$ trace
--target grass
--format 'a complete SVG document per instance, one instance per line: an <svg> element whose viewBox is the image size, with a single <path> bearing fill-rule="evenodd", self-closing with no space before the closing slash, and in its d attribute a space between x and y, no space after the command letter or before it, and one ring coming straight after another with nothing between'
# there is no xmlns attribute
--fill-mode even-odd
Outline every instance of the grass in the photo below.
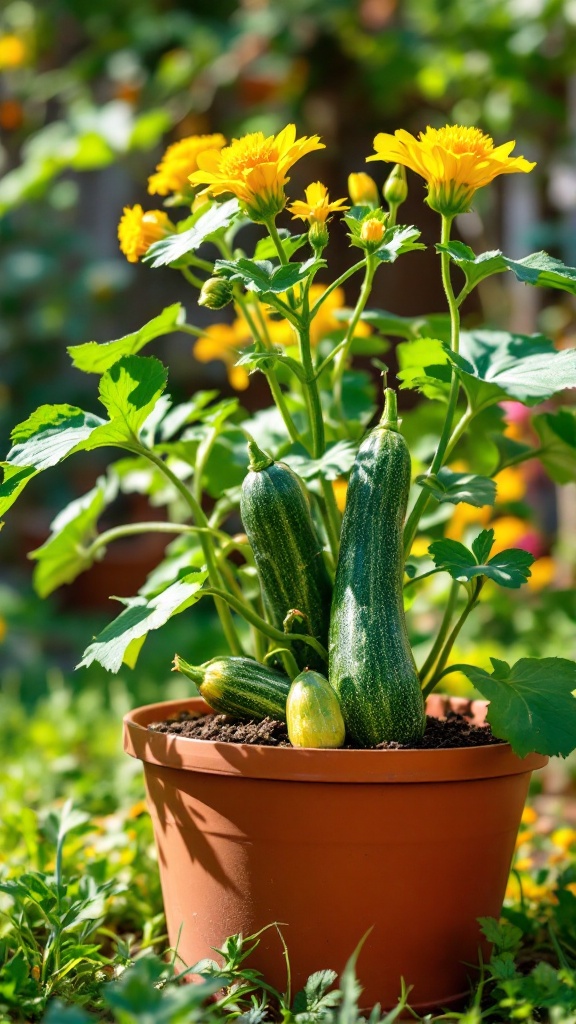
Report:
<svg viewBox="0 0 576 1024"><path fill-rule="evenodd" d="M121 753L119 719L129 707L159 695L169 697L181 694L181 680L165 672L164 650L157 665L153 648L144 676L75 678L53 665L33 687L33 670L19 673L25 684L18 688L18 672L5 672L0 721L0 806L0 1023L5 1024L88 1024L97 1020L122 1024L208 1024L236 1020L245 1024L278 1021L288 1024L356 1024L361 1020L361 975L357 979L354 956L339 980L327 964L311 964L312 975L305 991L289 999L248 968L245 961L258 937L231 937L223 949L202 964L203 984L183 987L174 977L175 951L168 951L150 820L146 813L140 765ZM494 944L492 958L478 975L465 1012L430 1017L426 1021L460 1020L467 1024L516 1021L576 1024L576 816L571 796L535 793L524 817L502 921L483 921L484 930ZM370 1024L395 1021L411 998L399 984L399 1007L390 1013L374 1010ZM556 765L554 779L556 789L571 789L570 772L559 779ZM350 936L351 955L357 936Z"/></svg>

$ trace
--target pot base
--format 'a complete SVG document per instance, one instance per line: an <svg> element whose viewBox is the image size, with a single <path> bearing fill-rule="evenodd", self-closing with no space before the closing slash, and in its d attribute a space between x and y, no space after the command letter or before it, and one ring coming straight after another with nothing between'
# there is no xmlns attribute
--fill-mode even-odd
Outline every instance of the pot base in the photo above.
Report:
<svg viewBox="0 0 576 1024"><path fill-rule="evenodd" d="M536 754L521 760L504 744L457 750L341 751L259 747L191 740L149 731L146 726L183 708L203 709L201 700L144 707L126 717L125 749L145 762L146 781L155 831L170 940L187 966L196 963L233 933L251 934L277 921L289 948L294 993L313 971L329 967L340 973L360 939L370 930L359 956L357 972L363 988L362 1003L396 1006L402 977L411 990L411 1005L422 1010L450 1005L464 997L479 949L488 954L476 918L499 915L531 771L547 761ZM280 992L286 988L286 970L280 938L273 928L263 932L251 962Z"/></svg>

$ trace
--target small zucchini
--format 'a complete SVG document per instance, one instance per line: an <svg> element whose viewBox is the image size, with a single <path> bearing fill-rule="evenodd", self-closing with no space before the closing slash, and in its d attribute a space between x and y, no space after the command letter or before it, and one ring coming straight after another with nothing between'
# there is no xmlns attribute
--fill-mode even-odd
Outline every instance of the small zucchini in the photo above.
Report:
<svg viewBox="0 0 576 1024"><path fill-rule="evenodd" d="M380 424L369 433L361 445L351 474L343 523L339 558L334 586L329 645L330 682L338 696L349 735L362 746L374 746L383 741L412 742L422 735L425 727L424 700L408 637L403 604L403 528L411 477L410 456L406 442L398 429L395 392L387 388L385 410Z"/></svg>
<svg viewBox="0 0 576 1024"><path fill-rule="evenodd" d="M327 679L319 673L311 670L306 670L298 675L291 685L287 700L286 717L289 739L294 747L327 748L338 748L343 746L345 738L345 726L337 695L331 687Z"/></svg>
<svg viewBox="0 0 576 1024"><path fill-rule="evenodd" d="M305 617L302 623L298 623L298 631L312 636L327 646L332 586L324 561L322 545L312 520L308 499L303 485L298 476L286 465L275 462L251 441L249 445L250 465L242 486L240 507L243 524L253 551L267 616L276 628L283 629L284 620L293 609L301 612ZM320 656L303 642L290 645L300 670L307 667L326 669Z"/></svg>
<svg viewBox="0 0 576 1024"><path fill-rule="evenodd" d="M286 721L286 702L291 683L287 677L249 658L236 656L217 657L199 666L191 666L177 654L174 661L174 670L184 674L196 684L201 695L215 711L238 718L262 720L267 717L281 721Z"/></svg>

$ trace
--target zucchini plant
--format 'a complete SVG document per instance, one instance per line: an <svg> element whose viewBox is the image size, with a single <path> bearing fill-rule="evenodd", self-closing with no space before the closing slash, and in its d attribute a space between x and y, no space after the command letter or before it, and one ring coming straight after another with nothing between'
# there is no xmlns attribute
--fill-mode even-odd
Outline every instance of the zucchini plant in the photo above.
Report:
<svg viewBox="0 0 576 1024"><path fill-rule="evenodd" d="M300 200L286 194L292 165L324 147L318 136L300 138L291 124L274 137L256 131L228 144L222 136L196 137L191 150L188 184L166 197L168 211L126 207L119 222L120 248L130 261L171 268L183 277L188 306L203 306L196 317L176 302L125 337L103 343L88 340L68 349L75 369L98 377L99 410L45 404L14 429L0 487L0 513L8 511L37 474L79 452L106 447L115 455L104 475L56 517L46 542L32 553L35 587L43 597L87 571L117 539L149 530L171 536L165 555L136 595L125 595L121 612L87 647L79 666L98 662L112 672L136 664L147 635L203 599L213 601L222 632L222 655L196 668L178 653L174 666L194 683L214 709L239 717L286 719L295 745L418 743L425 728L425 699L450 673L460 672L489 703L488 720L496 736L508 740L518 753L567 754L576 746L576 664L563 656L521 657L509 665L495 637L491 670L484 659L463 663L459 646L470 616L491 591L515 591L530 578L534 555L525 548L496 544L493 512L504 471L537 459L557 485L576 480L576 413L565 395L576 386L576 348L558 348L547 338L485 327L460 328L461 303L489 276L509 274L526 285L576 293L576 270L540 251L515 260L496 250L478 254L452 236L455 218L470 209L476 192L502 174L529 173L535 166L474 128L457 126L377 135L370 160L393 165L382 188L364 172L350 176L350 198L332 199L322 182L311 183ZM406 168L425 181L427 204L439 215L438 278L446 299L446 313L409 317L369 307L374 282L393 275L397 259L411 259L417 276L421 231L397 220L407 194ZM220 360L229 376L229 398L201 390L176 403L168 393L168 369L144 348L173 333L188 336L197 362ZM156 520L101 528L100 523L120 493L142 492L160 512ZM330 277L327 245L331 236L343 243L345 225L353 257L338 277ZM521 438L510 436L506 401L525 407L532 429ZM252 376L266 379L271 407L249 412ZM369 356L384 376L384 387L355 361ZM396 379L380 359L395 344ZM399 416L398 393L415 392Z"/></svg>

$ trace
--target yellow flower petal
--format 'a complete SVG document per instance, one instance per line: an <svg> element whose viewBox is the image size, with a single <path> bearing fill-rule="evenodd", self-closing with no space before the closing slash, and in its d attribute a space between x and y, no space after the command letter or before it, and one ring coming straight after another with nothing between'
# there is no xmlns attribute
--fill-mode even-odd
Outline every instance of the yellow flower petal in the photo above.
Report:
<svg viewBox="0 0 576 1024"><path fill-rule="evenodd" d="M118 228L118 237L121 250L129 262L136 263L146 252L151 245L172 232L174 228L165 211L155 210L144 212L141 205L137 204L133 207L125 207Z"/></svg>
<svg viewBox="0 0 576 1024"><path fill-rule="evenodd" d="M198 169L198 156L207 150L217 152L223 148L226 143L224 136L218 133L209 135L196 135L185 138L174 143L168 147L156 169L156 173L150 176L148 183L148 193L165 196L175 193L182 193L189 189L189 175Z"/></svg>
<svg viewBox="0 0 576 1024"><path fill-rule="evenodd" d="M277 215L284 208L286 201L284 186L287 180L286 172L305 154L324 147L317 136L297 138L295 125L290 124L276 136L265 137L262 132L254 132L234 140L220 151L210 150L198 155L198 169L190 175L189 181L194 185L205 185L208 192L213 195L231 193L239 199L248 215L256 222L262 222Z"/></svg>
<svg viewBox="0 0 576 1024"><path fill-rule="evenodd" d="M404 130L397 130L394 134L380 133L373 139L376 153L367 158L368 161L383 160L407 167L425 179L428 187L428 202L432 209L449 216L468 210L476 190L488 184L498 175L531 171L535 165L522 157L510 157L515 142L509 142L495 148L492 139L477 128L454 125L447 125L440 129L429 127L416 138Z"/></svg>

